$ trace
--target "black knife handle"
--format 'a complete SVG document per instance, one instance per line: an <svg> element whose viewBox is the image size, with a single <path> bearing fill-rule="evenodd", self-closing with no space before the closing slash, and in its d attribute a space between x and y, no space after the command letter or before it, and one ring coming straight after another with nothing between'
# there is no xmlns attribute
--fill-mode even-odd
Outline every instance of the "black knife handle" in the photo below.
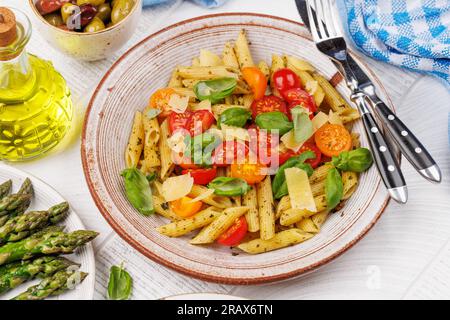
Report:
<svg viewBox="0 0 450 320"><path fill-rule="evenodd" d="M413 166L418 170L423 170L435 165L436 163L430 154L417 138L407 127L386 105L382 100L376 99L373 103L375 107L374 108L381 121L382 121L384 126L391 134L402 153Z"/></svg>
<svg viewBox="0 0 450 320"><path fill-rule="evenodd" d="M361 114L367 136L376 166L385 185L388 190L398 188L405 187L406 185L403 175L397 161L392 154L386 141L381 131L372 114L370 113L366 99L363 94L353 94L352 99L356 103Z"/></svg>

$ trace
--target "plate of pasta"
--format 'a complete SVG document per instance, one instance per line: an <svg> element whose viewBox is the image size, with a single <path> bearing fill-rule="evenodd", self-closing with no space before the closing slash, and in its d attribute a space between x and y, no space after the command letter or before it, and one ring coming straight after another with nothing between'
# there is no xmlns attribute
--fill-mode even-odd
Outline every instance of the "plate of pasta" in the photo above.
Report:
<svg viewBox="0 0 450 320"><path fill-rule="evenodd" d="M101 212L117 233L146 256L178 271L205 280L235 284L252 284L286 279L310 271L340 255L360 239L377 221L389 200L377 174L358 113L348 98L349 92L333 64L326 58L318 54L304 27L296 22L264 15L235 13L206 16L179 23L150 36L130 50L114 64L99 84L90 102L83 132L82 155L84 170L91 193ZM382 85L373 77L383 93Z"/></svg>

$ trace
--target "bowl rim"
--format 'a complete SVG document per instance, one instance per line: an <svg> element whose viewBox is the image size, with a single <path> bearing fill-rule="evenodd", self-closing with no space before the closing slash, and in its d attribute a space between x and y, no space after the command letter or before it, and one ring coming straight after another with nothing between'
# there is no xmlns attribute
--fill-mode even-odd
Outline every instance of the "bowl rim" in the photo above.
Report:
<svg viewBox="0 0 450 320"><path fill-rule="evenodd" d="M135 249L148 258L160 264L190 277L210 282L232 285L253 285L271 283L297 277L311 272L321 267L334 260L351 248L365 236L380 219L391 199L387 193L384 201L375 216L359 234L337 251L305 267L280 274L268 276L261 276L257 278L232 278L221 276L203 274L167 260L157 255L142 245L134 239L113 219L97 194L95 189L95 182L91 179L89 167L89 151L86 146L87 125L89 121L94 102L105 81L112 72L129 54L149 40L172 29L194 22L220 17L226 17L245 16L271 19L291 23L304 28L304 24L300 22L281 17L265 14L246 12L231 12L205 15L184 20L163 28L147 36L130 48L119 58L112 64L98 84L91 97L87 107L82 130L81 145L81 157L84 175L91 195L98 209L108 223L118 235ZM371 75L378 79L364 61L356 57L357 61L362 64ZM386 93L386 101L395 113L395 109L391 99ZM386 91L380 80L376 83L385 93ZM332 78L340 77L340 73L336 73ZM398 155L399 163L401 160L400 153ZM309 36L307 39L312 41Z"/></svg>
<svg viewBox="0 0 450 320"><path fill-rule="evenodd" d="M136 0L135 4L133 8L129 14L122 20L116 24L99 31L93 32L88 33L65 30L59 28L51 24L47 21L44 18L37 10L35 3L38 0L28 0L30 6L33 12L38 18L40 20L46 25L50 27L54 30L61 33L66 34L76 35L81 37L85 37L97 35L111 31L118 27L127 21L139 7L143 7L141 6L142 0Z"/></svg>

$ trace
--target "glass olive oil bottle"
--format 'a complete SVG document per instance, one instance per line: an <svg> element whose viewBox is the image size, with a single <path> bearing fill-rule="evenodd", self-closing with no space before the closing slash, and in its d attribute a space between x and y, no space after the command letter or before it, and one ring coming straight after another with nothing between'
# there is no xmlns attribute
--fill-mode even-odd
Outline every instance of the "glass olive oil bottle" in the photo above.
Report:
<svg viewBox="0 0 450 320"><path fill-rule="evenodd" d="M52 64L26 52L25 48L31 36L31 25L26 15L19 10L10 8L0 7L0 160L21 161L40 156L57 145L65 135L70 127L73 113L71 95L64 79L54 68Z"/></svg>

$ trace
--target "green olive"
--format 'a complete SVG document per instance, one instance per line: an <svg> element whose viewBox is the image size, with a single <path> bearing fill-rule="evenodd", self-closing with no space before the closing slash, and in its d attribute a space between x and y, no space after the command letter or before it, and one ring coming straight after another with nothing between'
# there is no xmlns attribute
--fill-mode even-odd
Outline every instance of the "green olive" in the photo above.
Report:
<svg viewBox="0 0 450 320"><path fill-rule="evenodd" d="M79 12L79 7L75 5L70 3L67 3L63 5L61 9L61 14L63 22L63 23L67 23L68 18L78 10Z"/></svg>
<svg viewBox="0 0 450 320"><path fill-rule="evenodd" d="M98 12L97 11L96 17L100 18L103 22L107 22L110 20L111 16L111 11L112 11L110 6L108 3L104 3L97 8Z"/></svg>
<svg viewBox="0 0 450 320"><path fill-rule="evenodd" d="M63 20L60 14L58 13L52 13L44 16L45 20L51 24L52 25L58 27L64 24Z"/></svg>
<svg viewBox="0 0 450 320"><path fill-rule="evenodd" d="M105 0L77 0L77 5L80 6L84 4L90 4L94 6L98 6L105 3Z"/></svg>
<svg viewBox="0 0 450 320"><path fill-rule="evenodd" d="M116 24L125 18L131 11L134 5L134 1L132 0L116 0L113 6L111 17L111 21L112 21L114 25Z"/></svg>
<svg viewBox="0 0 450 320"><path fill-rule="evenodd" d="M100 31L106 28L105 25L101 19L97 17L93 17L95 18L85 27L84 32L87 33L92 33Z"/></svg>

